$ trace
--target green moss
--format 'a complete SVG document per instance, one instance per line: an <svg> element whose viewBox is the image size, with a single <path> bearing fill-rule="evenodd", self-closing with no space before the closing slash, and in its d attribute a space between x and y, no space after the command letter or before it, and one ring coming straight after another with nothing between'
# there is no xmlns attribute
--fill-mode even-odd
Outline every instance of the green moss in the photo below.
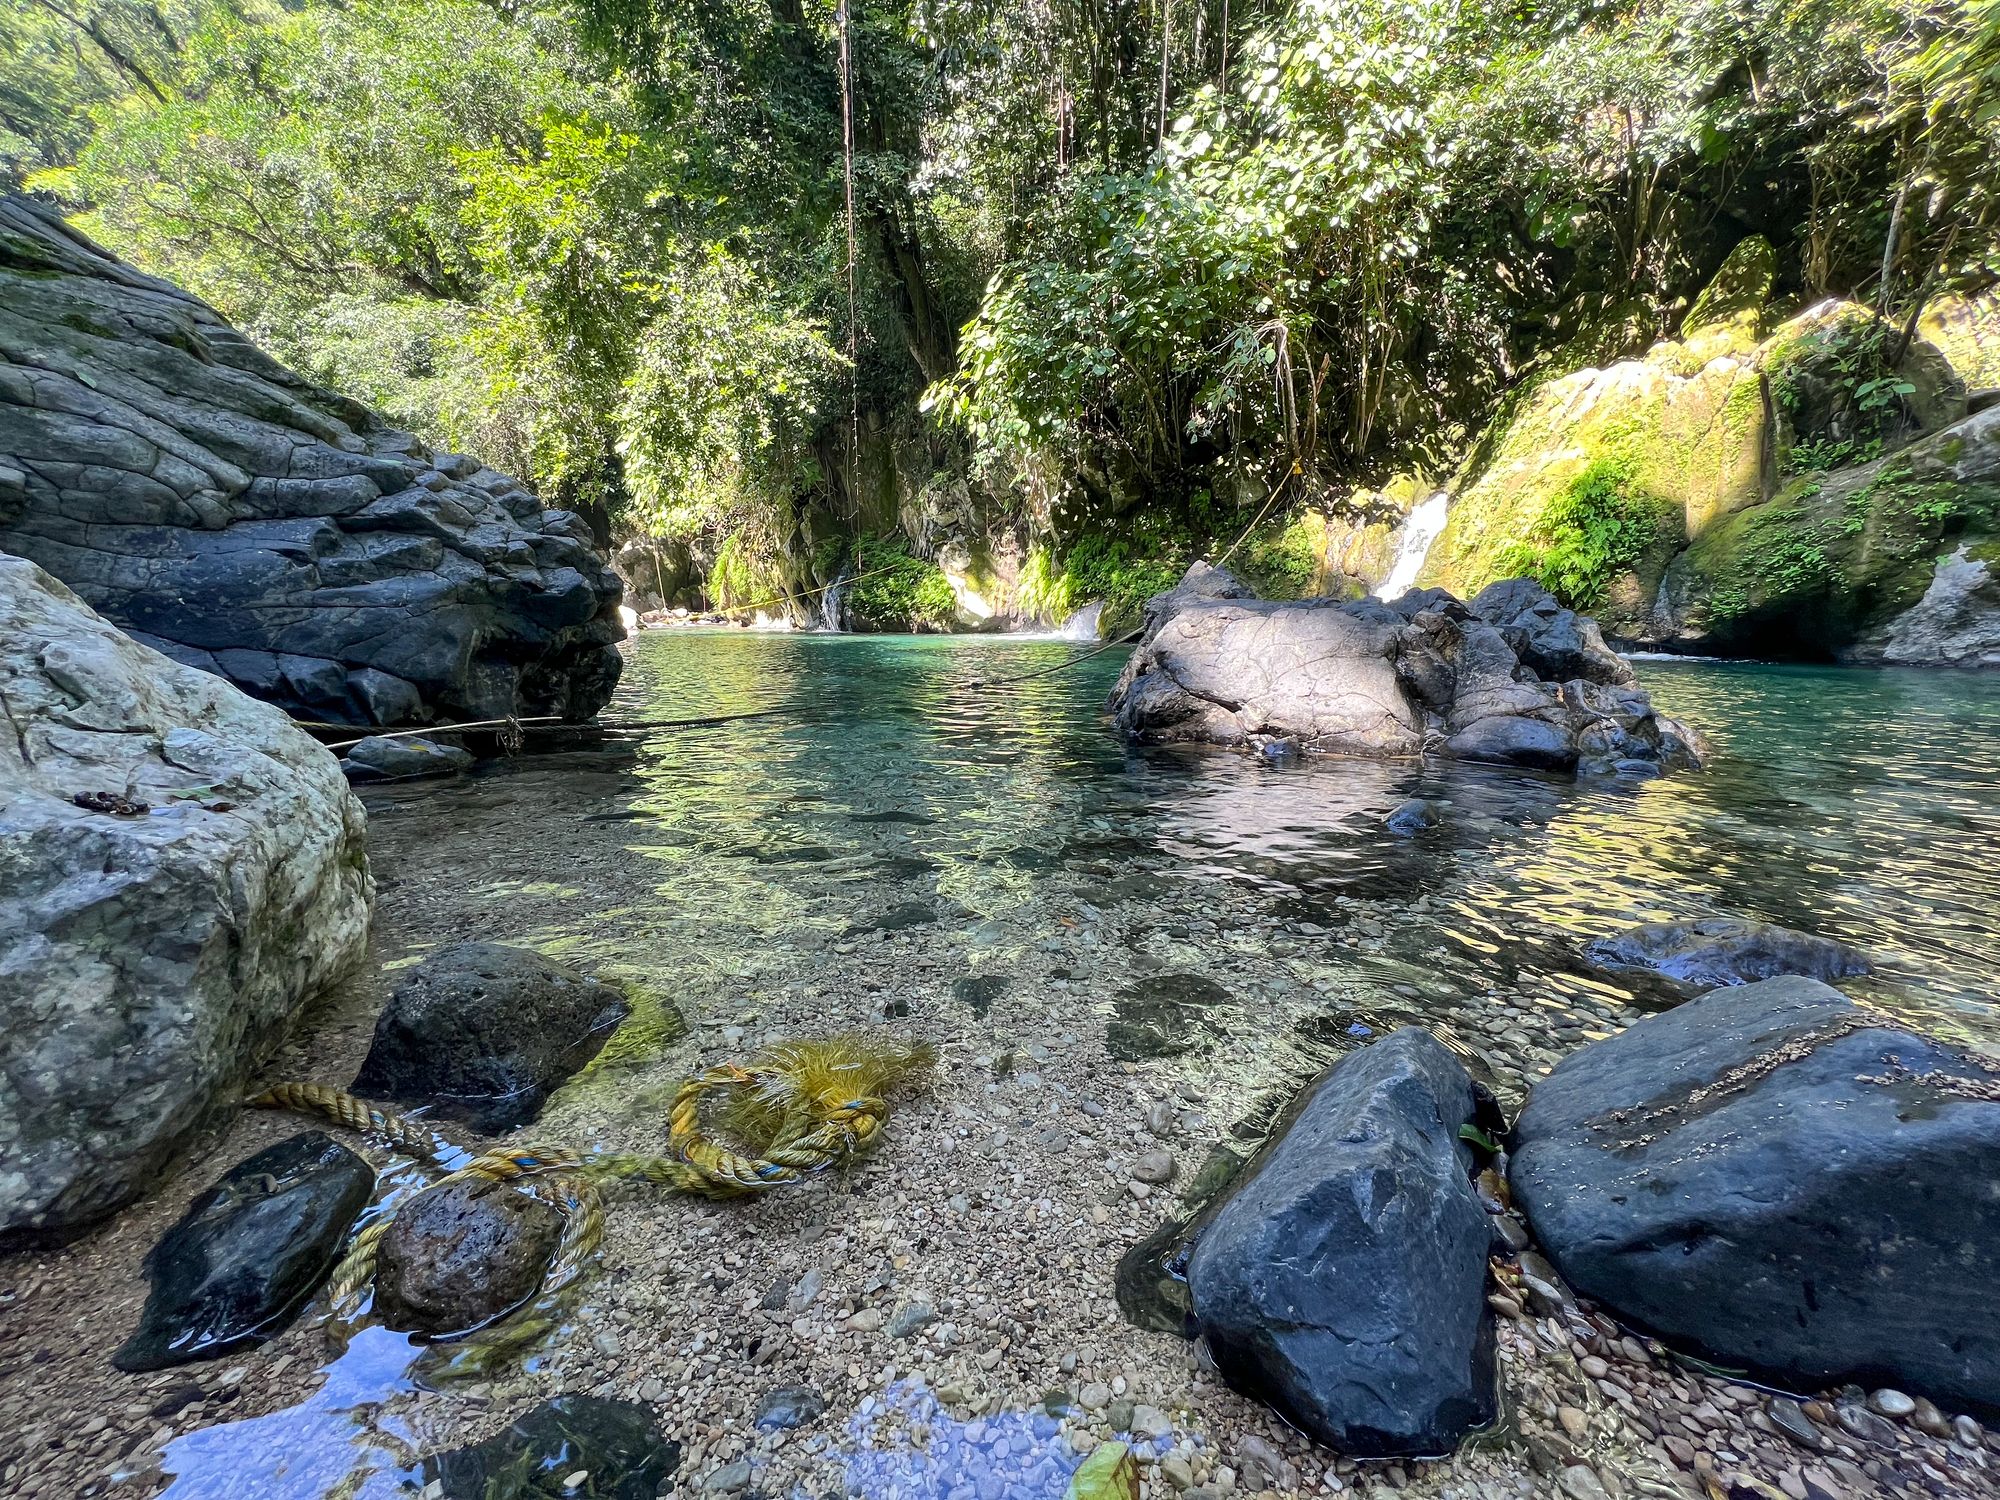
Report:
<svg viewBox="0 0 2000 1500"><path fill-rule="evenodd" d="M1740 321L1754 325L1771 299L1777 271L1777 254L1770 241L1758 234L1743 239L1733 248L1683 321L1683 335Z"/></svg>
<svg viewBox="0 0 2000 1500"><path fill-rule="evenodd" d="M1658 546L1679 508L1666 506L1636 485L1632 460L1601 458L1588 465L1544 508L1526 539L1501 550L1495 561L1495 576L1532 576L1572 609L1594 609L1615 580Z"/></svg>
<svg viewBox="0 0 2000 1500"><path fill-rule="evenodd" d="M1186 543L1156 551L1140 551L1141 542L1095 534L1080 539L1071 549L1065 562L1065 576L1071 597L1082 602L1099 598L1105 603L1100 619L1100 635L1109 640L1129 632L1141 623L1145 600L1173 586L1185 570Z"/></svg>
<svg viewBox="0 0 2000 1500"><path fill-rule="evenodd" d="M1317 518L1301 514L1279 528L1266 528L1252 534L1237 555L1243 577L1262 597L1270 599L1297 599L1310 595L1321 568L1321 538L1324 528L1313 524Z"/></svg>
<svg viewBox="0 0 2000 1500"><path fill-rule="evenodd" d="M847 595L847 606L856 624L874 631L934 631L947 629L957 620L957 599L948 580L935 563L911 555L905 538L865 536L856 539L854 550L855 576Z"/></svg>
<svg viewBox="0 0 2000 1500"><path fill-rule="evenodd" d="M1726 519L1699 538L1686 555L1690 572L1706 586L1709 629L1726 639L1793 640L1825 650L1839 647L1868 621L1898 614L1922 597L1938 562L1958 538L1983 538L2000 528L2000 491L1963 484L1927 458L1921 464L1898 457L1870 473L1802 478L1768 503Z"/></svg>

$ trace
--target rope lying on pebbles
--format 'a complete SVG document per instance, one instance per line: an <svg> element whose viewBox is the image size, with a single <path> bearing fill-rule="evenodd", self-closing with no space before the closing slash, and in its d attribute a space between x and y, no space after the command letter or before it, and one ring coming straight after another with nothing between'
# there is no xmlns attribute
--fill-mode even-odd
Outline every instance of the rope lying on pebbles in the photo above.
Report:
<svg viewBox="0 0 2000 1500"><path fill-rule="evenodd" d="M487 1354L520 1347L554 1326L563 1290L574 1284L604 1235L603 1183L635 1180L721 1200L758 1194L848 1161L878 1144L893 1087L928 1069L934 1057L929 1048L853 1037L776 1044L743 1066L727 1064L708 1069L681 1084L669 1113L668 1154L576 1153L562 1147L526 1145L489 1151L448 1172L434 1186L468 1179L517 1185L561 1211L565 1228L532 1306L461 1336ZM459 1149L425 1125L337 1088L307 1081L278 1084L248 1100L249 1106L313 1114L385 1142L441 1169ZM370 1310L381 1246L397 1214L393 1208L358 1233L330 1279L334 1324L345 1329L357 1328ZM720 1096L722 1124L748 1147L738 1150L703 1124L704 1103Z"/></svg>

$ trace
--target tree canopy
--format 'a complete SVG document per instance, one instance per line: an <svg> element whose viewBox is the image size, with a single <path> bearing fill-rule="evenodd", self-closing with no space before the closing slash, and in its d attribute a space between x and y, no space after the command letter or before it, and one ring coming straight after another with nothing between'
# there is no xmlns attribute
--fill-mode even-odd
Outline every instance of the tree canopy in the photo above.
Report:
<svg viewBox="0 0 2000 1500"><path fill-rule="evenodd" d="M666 538L738 581L821 576L863 537L930 552L944 536L1011 528L1035 548L1088 565L1114 546L1153 554L1241 523L1286 485L1288 502L1343 494L1392 470L1446 466L1500 397L1554 361L1630 351L1669 331L1731 245L1754 232L1778 245L1780 284L1795 295L1852 294L1900 318L1937 290L1995 279L1995 162L2000 159L2000 5L1993 0L1560 0L1543 6L1432 0L911 0L497 0L0 0L0 158L14 181L58 198L108 246L210 300L289 361L440 442L477 451L614 532Z"/></svg>

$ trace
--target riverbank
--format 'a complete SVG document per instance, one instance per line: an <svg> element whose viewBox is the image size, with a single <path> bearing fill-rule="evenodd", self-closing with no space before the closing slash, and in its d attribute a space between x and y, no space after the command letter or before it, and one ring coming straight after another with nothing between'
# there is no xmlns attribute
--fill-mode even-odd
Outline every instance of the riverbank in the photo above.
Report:
<svg viewBox="0 0 2000 1500"><path fill-rule="evenodd" d="M861 1025L934 1042L943 1058L931 1090L892 1109L881 1149L847 1177L732 1205L628 1191L611 1202L604 1255L570 1328L528 1370L417 1393L377 1340L341 1368L356 1403L175 1447L181 1495L282 1493L279 1464L372 1463L362 1495L392 1493L420 1453L479 1439L558 1390L639 1400L681 1448L681 1479L762 1492L950 1494L918 1471L891 1393L913 1377L943 1401L913 1419L1008 1493L1060 1496L1054 1463L1126 1416L1172 1439L1143 1471L1160 1500L1180 1481L1246 1493L1399 1483L1396 1470L1334 1465L1200 1369L1188 1344L1129 1324L1114 1295L1117 1261L1171 1214L1217 1148L1245 1151L1292 1089L1338 1053L1407 1020L1449 1036L1510 1106L1557 1057L1666 1003L1665 995L1584 967L1581 942L1643 918L1735 912L1825 931L1869 950L1882 969L1856 992L1991 1051L2000 1043L1991 1008L2000 688L1968 677L1657 664L1644 675L1664 707L1711 730L1720 753L1701 776L1595 787L1461 766L1435 775L1357 762L1264 767L1204 754L1127 754L1097 718L1117 655L992 696L962 685L1064 660L1062 644L715 634L641 636L617 712L637 721L791 706L797 715L527 758L459 782L367 791L380 899L368 976L328 999L270 1075L346 1081L400 968L438 945L471 937L523 944L633 987L638 1014L526 1135L602 1149L657 1150L666 1102L685 1073L772 1039ZM307 1318L256 1352L147 1377L113 1375L104 1360L137 1316L139 1258L200 1186L300 1122L247 1113L160 1195L69 1251L0 1263L10 1302L0 1333L0 1475L23 1496L152 1491L146 1468L163 1442L305 1403L328 1353ZM1761 1394L1538 1321L1501 1325L1512 1417L1449 1463L1400 1466L1400 1480L1427 1494L1520 1495L1599 1485L1609 1494L1685 1494L1697 1452L1762 1479L1866 1495L1872 1463L1907 1493L1978 1493L1977 1470L1950 1467L1950 1444L1898 1423L1893 1446L1811 1454L1756 1424ZM827 1410L787 1435L754 1430L766 1396L810 1386ZM1449 803L1441 828L1414 841L1388 838L1380 819L1413 792ZM1080 1410L1047 1418L1052 1393Z"/></svg>

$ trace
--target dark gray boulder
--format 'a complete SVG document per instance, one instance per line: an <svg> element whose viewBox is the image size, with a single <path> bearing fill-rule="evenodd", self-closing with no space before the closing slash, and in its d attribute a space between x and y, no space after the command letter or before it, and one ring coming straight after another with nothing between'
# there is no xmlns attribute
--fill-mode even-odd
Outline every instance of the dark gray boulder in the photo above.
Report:
<svg viewBox="0 0 2000 1500"><path fill-rule="evenodd" d="M1493 619L1435 589L1399 599L1260 601L1228 573L1198 563L1179 586L1148 601L1146 629L1106 705L1120 734L1136 743L1200 742L1254 748L1277 746L1350 755L1411 756L1438 748L1458 758L1558 772L1650 773L1698 764L1697 738L1684 726L1655 712L1624 661L1605 646L1593 623L1561 608L1540 586L1521 579L1487 589L1477 601Z"/></svg>
<svg viewBox="0 0 2000 1500"><path fill-rule="evenodd" d="M314 386L277 364L196 298L119 263L29 198L0 196L0 548L36 561L141 642L306 718L367 725L481 720L517 714L587 718L607 701L619 673L619 584L578 516L546 508L518 482L463 456L434 452L355 402Z"/></svg>
<svg viewBox="0 0 2000 1500"><path fill-rule="evenodd" d="M461 1178L427 1187L400 1206L381 1242L377 1261L376 1306L386 1324L399 1330L439 1335L463 1332L485 1324L528 1300L539 1290L561 1237L564 1217L555 1207L507 1184Z"/></svg>
<svg viewBox="0 0 2000 1500"><path fill-rule="evenodd" d="M347 1232L372 1195L376 1176L367 1162L320 1131L298 1134L247 1159L194 1199L184 1217L150 1250L143 1266L152 1284L138 1328L112 1358L117 1369L138 1373L216 1357L277 1333L300 1310L339 1258Z"/></svg>
<svg viewBox="0 0 2000 1500"><path fill-rule="evenodd" d="M1492 1226L1472 1187L1473 1158L1458 1131L1475 1116L1474 1087L1463 1068L1428 1032L1407 1027L1333 1065L1312 1089L1287 1130L1248 1171L1201 1234L1186 1270L1193 1315L1223 1374L1235 1388L1268 1402L1313 1437L1357 1458L1439 1454L1496 1415L1494 1339L1484 1291Z"/></svg>
<svg viewBox="0 0 2000 1500"><path fill-rule="evenodd" d="M533 1120L551 1091L594 1056L630 1008L615 987L578 974L531 951L489 942L456 944L428 956L396 988L378 1019L369 1051L353 1083L354 1092L369 1098L434 1104L440 1112L489 1131L510 1129Z"/></svg>
<svg viewBox="0 0 2000 1500"><path fill-rule="evenodd" d="M1857 949L1833 939L1749 919L1709 918L1645 924L1587 944L1584 953L1594 964L1613 969L1649 969L1703 989L1746 984L1783 975L1799 975L1827 981L1871 973L1871 961Z"/></svg>
<svg viewBox="0 0 2000 1500"><path fill-rule="evenodd" d="M458 746L446 744L419 736L369 736L349 748L342 760L342 769L351 781L401 780L456 775L470 768L476 760L471 753Z"/></svg>
<svg viewBox="0 0 2000 1500"><path fill-rule="evenodd" d="M1917 1035L1810 978L1784 977L1707 994L1571 1055L1534 1089L1513 1133L1512 1195L1569 1285L1640 1325L1719 1362L1808 1388L1847 1381L1924 1393L1949 1409L2000 1403L2000 1301L1982 1292L2000 1279L2000 1076L1941 1043Z"/></svg>
<svg viewBox="0 0 2000 1500"><path fill-rule="evenodd" d="M1441 821L1442 805L1434 800L1412 797L1397 805L1384 819L1384 828L1397 837L1410 838L1436 828Z"/></svg>
<svg viewBox="0 0 2000 1500"><path fill-rule="evenodd" d="M1544 680L1563 682L1578 679L1597 683L1623 685L1636 680L1629 664L1605 643L1596 622L1561 606L1551 593L1529 578L1515 578L1490 584L1465 605L1472 614L1498 629L1523 664Z"/></svg>

